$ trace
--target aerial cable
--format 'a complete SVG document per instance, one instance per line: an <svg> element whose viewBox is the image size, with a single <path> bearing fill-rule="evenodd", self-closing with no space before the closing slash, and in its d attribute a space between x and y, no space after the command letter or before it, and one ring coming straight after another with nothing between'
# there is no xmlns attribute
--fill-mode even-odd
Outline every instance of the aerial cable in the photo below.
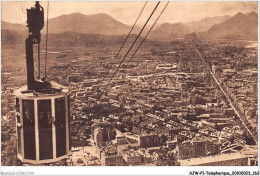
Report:
<svg viewBox="0 0 260 176"><path fill-rule="evenodd" d="M46 32L46 46L45 61L45 74L44 79L46 79L46 78L47 74L46 76L47 64L47 57L48 53L47 55L48 49L47 51L48 45L48 23L49 9L49 2L48 0L47 9L47 25L46 29L47 27Z"/></svg>
<svg viewBox="0 0 260 176"><path fill-rule="evenodd" d="M21 9L22 13L26 16L26 14L23 9L23 5L21 0Z"/></svg>
<svg viewBox="0 0 260 176"><path fill-rule="evenodd" d="M169 1L168 1L164 8L159 15L156 20L151 27L142 41L138 47L135 51L131 58L129 59L127 65L126 64L122 71L124 71L127 67L137 52L143 43L146 39L149 34L157 22L164 11L168 5L169 3ZM119 75L116 80L117 81L120 75Z"/></svg>
<svg viewBox="0 0 260 176"><path fill-rule="evenodd" d="M141 15L143 11L147 4L147 1L146 1L143 7L134 23L134 24L130 30L128 34L120 48L118 52L117 53L117 54L114 59L114 63L112 60L111 63L108 65L111 65L111 68L115 63L116 58L120 55L119 54L124 46L130 35L135 26ZM108 68L108 69L99 85L97 89L98 91L100 87L108 74L110 70L110 68Z"/></svg>
<svg viewBox="0 0 260 176"><path fill-rule="evenodd" d="M99 98L101 98L101 97L109 84L117 72L124 61L129 53L133 47L137 40L140 36L144 29L148 23L150 19L154 13L160 3L160 1L159 1L150 15L148 19L144 25L136 38L132 44L124 57L121 61L117 68L113 74L109 81L106 85L101 94Z"/></svg>
<svg viewBox="0 0 260 176"><path fill-rule="evenodd" d="M164 11L168 5L169 3L169 1L168 1L164 8L159 15L156 20L151 27L142 41L138 47L135 51L131 58L129 59L127 65L125 65L122 71L124 71L127 67L137 52L143 43L146 39L149 34L157 22ZM119 79L120 75L119 74L116 80L117 81Z"/></svg>
<svg viewBox="0 0 260 176"><path fill-rule="evenodd" d="M75 31L76 28L78 15L80 13L76 13L76 17L74 25L72 38L70 46L70 50L73 44L73 40L75 37L76 36Z"/></svg>
<svg viewBox="0 0 260 176"><path fill-rule="evenodd" d="M40 44L38 44L38 79L40 79L40 65L41 67L40 60Z"/></svg>

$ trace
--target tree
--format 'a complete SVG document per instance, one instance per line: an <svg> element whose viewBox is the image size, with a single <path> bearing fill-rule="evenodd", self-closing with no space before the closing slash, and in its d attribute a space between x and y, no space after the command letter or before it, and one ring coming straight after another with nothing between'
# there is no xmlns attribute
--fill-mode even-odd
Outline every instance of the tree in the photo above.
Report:
<svg viewBox="0 0 260 176"><path fill-rule="evenodd" d="M80 158L78 158L77 161L78 164L82 164L83 162L84 161Z"/></svg>
<svg viewBox="0 0 260 176"><path fill-rule="evenodd" d="M159 161L155 164L158 166L176 166L180 165L177 161L176 157L175 157L174 153L172 153L168 151L169 152L163 152L159 153L158 160Z"/></svg>

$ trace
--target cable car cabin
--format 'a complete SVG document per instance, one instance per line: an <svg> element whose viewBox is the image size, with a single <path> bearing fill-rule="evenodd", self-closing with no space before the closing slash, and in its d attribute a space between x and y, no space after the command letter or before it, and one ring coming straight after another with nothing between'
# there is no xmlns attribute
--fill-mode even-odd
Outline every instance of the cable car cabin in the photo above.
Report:
<svg viewBox="0 0 260 176"><path fill-rule="evenodd" d="M26 85L15 91L16 98L17 134L17 153L18 157L22 162L34 164L49 163L55 162L59 160L64 159L69 156L70 148L71 150L70 141L70 117L70 93L68 88L60 85L54 82L50 82L50 87L56 89L57 87L59 91L55 91L48 93L42 93L34 91L28 91L27 86Z"/></svg>

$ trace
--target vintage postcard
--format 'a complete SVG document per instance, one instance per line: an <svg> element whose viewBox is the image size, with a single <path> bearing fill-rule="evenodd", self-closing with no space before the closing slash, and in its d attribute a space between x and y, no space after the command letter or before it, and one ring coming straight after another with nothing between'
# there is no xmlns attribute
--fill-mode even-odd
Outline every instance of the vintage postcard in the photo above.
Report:
<svg viewBox="0 0 260 176"><path fill-rule="evenodd" d="M88 166L140 166L149 170L150 166L170 166L174 168L185 168L185 166L248 166L255 169L258 164L258 1L252 1L42 1L1 1L1 166L81 166L87 170ZM259 175L259 170L244 171L244 175ZM238 174L234 168L229 174ZM192 173L184 170L183 175ZM9 171L1 174L10 175ZM223 169L219 174L225 175ZM209 172L211 167L206 167Z"/></svg>

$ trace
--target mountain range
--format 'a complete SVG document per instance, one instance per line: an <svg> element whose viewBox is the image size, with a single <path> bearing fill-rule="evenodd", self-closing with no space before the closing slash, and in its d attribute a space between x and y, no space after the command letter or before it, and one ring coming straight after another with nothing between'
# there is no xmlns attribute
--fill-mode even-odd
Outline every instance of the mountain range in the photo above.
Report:
<svg viewBox="0 0 260 176"><path fill-rule="evenodd" d="M205 33L204 34L205 37L223 38L242 39L257 40L258 28L258 14L254 12L252 12L246 15L240 12L236 14L236 15L229 19L221 23L214 25Z"/></svg>
<svg viewBox="0 0 260 176"><path fill-rule="evenodd" d="M87 15L84 15L80 13L72 13L74 14L67 15L63 15L49 20L49 31L52 33L56 33L71 32L71 31L79 33L91 34L112 35L122 35L128 33L130 29L130 26L128 26L116 20L110 16L106 14L103 13Z"/></svg>
<svg viewBox="0 0 260 176"><path fill-rule="evenodd" d="M154 30L153 29L152 35L151 33L153 39L166 39L177 38L181 38L190 33L197 32L195 33L199 32L199 33L207 31L209 28L216 24L218 24L230 18L231 17L227 15L225 16L207 17L199 21L195 21L183 23L164 23L162 24Z"/></svg>
<svg viewBox="0 0 260 176"><path fill-rule="evenodd" d="M187 26L181 23L173 23L175 24L169 23L164 23L151 32L151 35L152 39L156 40L165 39L179 38L184 36L185 35L192 32Z"/></svg>
<svg viewBox="0 0 260 176"><path fill-rule="evenodd" d="M257 40L258 24L258 14L254 12L248 14L244 14L240 12L233 16L225 16L207 17L199 21L188 22L184 23L164 23L153 29L149 37L154 40L181 38L190 33L197 33L198 37L215 38L225 38L240 39ZM74 13L67 15L62 15L48 20L49 28L49 33L56 34L68 32L96 35L110 35L114 36L127 35L131 27L121 22L120 22L108 15L103 13L96 14L86 15L79 13ZM2 21L2 41L10 38L13 40L15 40L13 36L9 36L13 35L17 36L19 34L23 35L27 34L28 29L27 29L26 25L14 24ZM133 34L137 34L141 28L135 27ZM45 26L42 32L44 36L46 28L46 21ZM3 34L9 35L5 36Z"/></svg>
<svg viewBox="0 0 260 176"><path fill-rule="evenodd" d="M228 15L226 15L224 16L207 17L199 21L195 21L184 23L184 25L186 25L191 31L196 32L201 32L206 31L215 24L218 24L223 22L229 19L230 18L232 17Z"/></svg>
<svg viewBox="0 0 260 176"><path fill-rule="evenodd" d="M186 23L174 23L176 24L165 23L160 26L152 32L153 39L166 39L168 40L174 38L184 38L187 34L195 32L197 33L199 37L212 38L240 39L251 40L258 40L258 14L254 12L249 13L247 15L240 12L235 15L231 17L229 16L212 17L204 18L203 20L194 22Z"/></svg>

